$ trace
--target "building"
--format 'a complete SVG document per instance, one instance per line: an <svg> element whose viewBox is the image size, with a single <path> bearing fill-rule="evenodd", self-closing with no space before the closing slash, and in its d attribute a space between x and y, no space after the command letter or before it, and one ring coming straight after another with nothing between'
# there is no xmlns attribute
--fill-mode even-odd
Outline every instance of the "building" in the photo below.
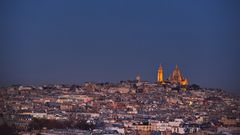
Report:
<svg viewBox="0 0 240 135"><path fill-rule="evenodd" d="M157 78L157 82L163 83L163 71L161 63L158 69Z"/></svg>
<svg viewBox="0 0 240 135"><path fill-rule="evenodd" d="M174 70L173 71L170 75L168 79L171 83L176 84L184 85L188 85L188 80L184 78L179 68L178 69L178 65L176 65Z"/></svg>
<svg viewBox="0 0 240 135"><path fill-rule="evenodd" d="M173 84L188 85L188 80L185 78L183 76L179 68L178 69L178 65L176 65L175 68L166 81L167 82L171 82L169 83ZM161 63L160 65L157 72L157 81L158 83L162 83L162 85L165 81L163 79L163 71Z"/></svg>
<svg viewBox="0 0 240 135"><path fill-rule="evenodd" d="M141 76L139 75L136 76L136 81L139 82L141 82Z"/></svg>

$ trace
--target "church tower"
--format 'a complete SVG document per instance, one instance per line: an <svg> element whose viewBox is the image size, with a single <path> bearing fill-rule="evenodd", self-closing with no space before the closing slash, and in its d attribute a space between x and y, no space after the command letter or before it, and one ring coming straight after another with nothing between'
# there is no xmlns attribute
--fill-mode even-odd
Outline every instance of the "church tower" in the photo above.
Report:
<svg viewBox="0 0 240 135"><path fill-rule="evenodd" d="M162 83L163 81L163 72L162 65L160 64L158 69L157 78L157 82L158 82Z"/></svg>

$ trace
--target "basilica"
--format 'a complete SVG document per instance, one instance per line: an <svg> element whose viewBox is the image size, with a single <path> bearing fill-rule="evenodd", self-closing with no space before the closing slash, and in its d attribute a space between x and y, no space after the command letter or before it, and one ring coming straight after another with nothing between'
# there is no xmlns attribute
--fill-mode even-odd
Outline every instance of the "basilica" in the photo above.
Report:
<svg viewBox="0 0 240 135"><path fill-rule="evenodd" d="M178 69L178 65L176 65L174 69L170 75L167 80L163 80L163 69L161 63L158 69L157 76L157 82L163 84L166 82L171 82L169 83L182 85L185 86L183 85L188 85L188 80L185 78L183 76L179 68Z"/></svg>

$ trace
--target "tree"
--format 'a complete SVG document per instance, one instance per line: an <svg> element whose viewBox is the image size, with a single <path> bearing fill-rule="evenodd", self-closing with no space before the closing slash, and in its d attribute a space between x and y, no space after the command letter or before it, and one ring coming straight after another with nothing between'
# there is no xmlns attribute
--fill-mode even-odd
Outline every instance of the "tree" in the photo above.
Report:
<svg viewBox="0 0 240 135"><path fill-rule="evenodd" d="M8 126L6 123L0 126L0 133L4 135L15 135L16 133L16 131L14 127L12 126Z"/></svg>
<svg viewBox="0 0 240 135"><path fill-rule="evenodd" d="M55 129L53 128L60 129L64 129L72 126L71 125L72 122L68 121L51 120L45 119L32 119L34 120L30 123L29 128L29 130L36 129L40 130L44 127L48 128L49 129Z"/></svg>
<svg viewBox="0 0 240 135"><path fill-rule="evenodd" d="M200 86L196 84L192 84L190 87L190 89L195 90L199 90L200 88Z"/></svg>

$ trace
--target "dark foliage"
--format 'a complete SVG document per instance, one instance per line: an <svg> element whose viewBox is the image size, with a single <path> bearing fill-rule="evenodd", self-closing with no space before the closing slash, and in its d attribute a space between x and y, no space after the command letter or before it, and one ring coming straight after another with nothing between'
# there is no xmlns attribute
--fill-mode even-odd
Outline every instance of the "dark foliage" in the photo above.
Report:
<svg viewBox="0 0 240 135"><path fill-rule="evenodd" d="M15 127L11 126L6 125L8 124L4 124L0 126L0 134L7 135L16 135L15 130L16 132Z"/></svg>
<svg viewBox="0 0 240 135"><path fill-rule="evenodd" d="M90 124L86 122L86 120L70 121L71 120L65 121L54 120L42 119L33 119L33 121L31 122L29 126L29 130L31 130L35 129L40 130L45 127L48 129L59 129L72 128L76 128L84 130L88 130L96 128L94 124Z"/></svg>
<svg viewBox="0 0 240 135"><path fill-rule="evenodd" d="M196 84L192 84L190 87L191 90L199 90L200 88L200 86Z"/></svg>
<svg viewBox="0 0 240 135"><path fill-rule="evenodd" d="M69 125L69 123L65 121L50 120L44 119L32 119L34 120L30 123L29 128L30 130L35 129L43 129L41 128L45 127L49 129L53 129L54 128L58 129L67 128Z"/></svg>

